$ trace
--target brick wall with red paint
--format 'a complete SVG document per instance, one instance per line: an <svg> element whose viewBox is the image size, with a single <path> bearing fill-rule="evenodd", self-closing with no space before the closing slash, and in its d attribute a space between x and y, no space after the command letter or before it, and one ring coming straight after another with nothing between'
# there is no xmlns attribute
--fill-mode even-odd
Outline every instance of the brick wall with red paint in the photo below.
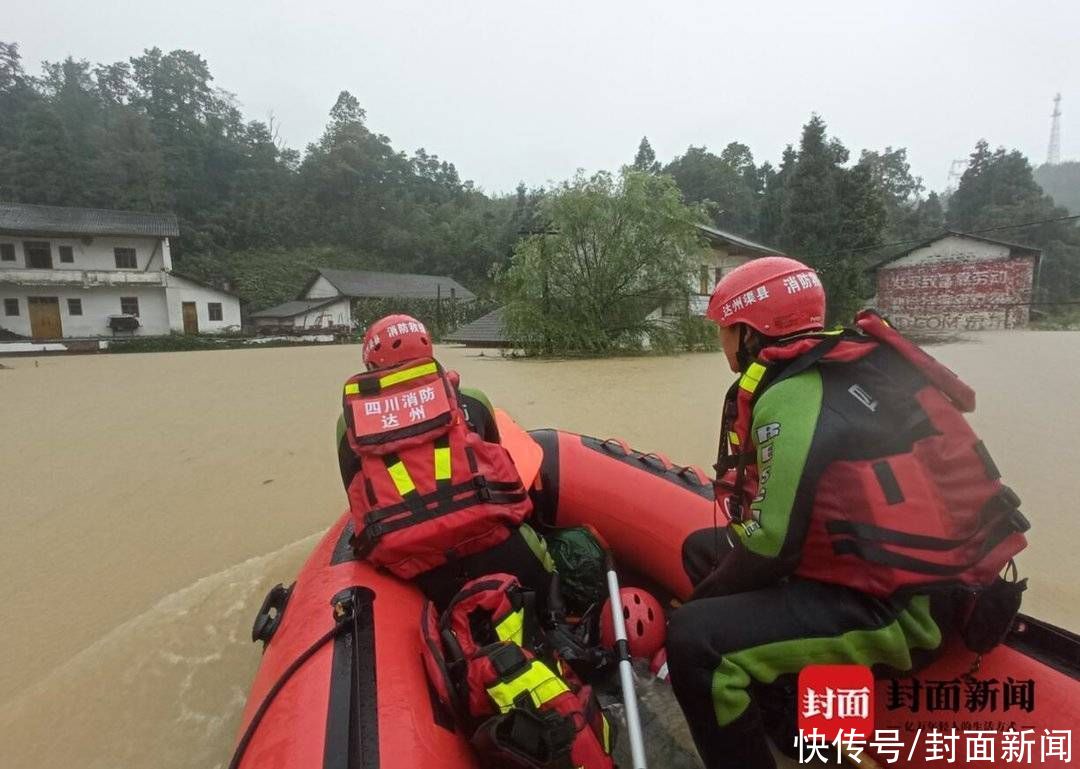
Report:
<svg viewBox="0 0 1080 769"><path fill-rule="evenodd" d="M1027 324L1032 293L1036 260L1033 256L1000 259L932 260L908 266L882 267L877 273L877 306L900 330L941 331L972 331L1021 327Z"/></svg>

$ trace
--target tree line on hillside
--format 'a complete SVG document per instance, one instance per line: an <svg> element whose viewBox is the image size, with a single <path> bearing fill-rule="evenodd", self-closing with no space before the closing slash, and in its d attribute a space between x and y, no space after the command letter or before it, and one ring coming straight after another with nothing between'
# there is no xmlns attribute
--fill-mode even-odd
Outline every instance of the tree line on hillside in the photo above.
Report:
<svg viewBox="0 0 1080 769"><path fill-rule="evenodd" d="M420 148L410 155L394 148L389 138L372 130L357 98L343 90L333 104L322 136L299 152L279 140L274 120L246 120L232 95L215 86L207 61L193 51L149 49L126 61L100 65L72 58L43 64L39 75L26 72L16 43L0 43L0 199L32 203L175 212L183 232L175 248L177 268L209 281L230 281L253 310L292 298L315 266L383 269L449 274L487 296L515 282L508 278L515 262L525 264L538 247L535 233L548 230L565 194L588 192L579 202L602 216L625 208L615 198L624 194L624 178L581 176L547 190L519 186L513 195L490 195L460 177L454 165ZM657 210L673 211L672 189L681 197L678 214L753 238L811 262L822 271L839 317L847 315L868 293L865 266L906 244L947 227L970 230L1052 218L1064 213L1040 188L1024 156L980 142L958 187L947 199L929 191L911 172L904 147L862 151L856 160L816 114L805 124L799 142L784 149L779 165L757 163L746 145L732 141L717 154L697 146L662 164L644 138L629 169L672 182L630 184L645 221ZM1042 299L1049 301L1080 298L1080 239L1072 222L1001 230L996 236L1044 248ZM572 247L571 242L554 237L551 248ZM619 328L623 320L597 321L601 327ZM637 235L612 233L628 244ZM611 196L603 206L592 195Z"/></svg>

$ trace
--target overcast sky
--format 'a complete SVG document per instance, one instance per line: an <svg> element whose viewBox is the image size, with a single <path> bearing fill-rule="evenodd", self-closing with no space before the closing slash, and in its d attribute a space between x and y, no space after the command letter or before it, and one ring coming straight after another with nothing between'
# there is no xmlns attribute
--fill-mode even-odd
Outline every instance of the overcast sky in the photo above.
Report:
<svg viewBox="0 0 1080 769"><path fill-rule="evenodd" d="M932 188L943 188L951 159L965 157L979 138L1024 151L1036 164L1045 160L1053 93L1062 91L1062 157L1080 157L1080 1L849 2L641 2L598 0L523 2L386 0L380 3L268 0L0 0L0 39L19 41L27 70L37 74L39 62L71 55L95 62L121 61L149 47L193 49L207 59L218 86L234 93L249 120L275 115L287 144L300 148L318 136L339 90L349 89L367 110L369 126L409 152L421 146L456 164L460 173L490 191L509 191L522 179L531 186L629 162L644 134L664 162L694 143L718 151L732 139L749 144L757 160L776 160L812 112L817 111L855 156L862 147L906 146L915 172Z"/></svg>

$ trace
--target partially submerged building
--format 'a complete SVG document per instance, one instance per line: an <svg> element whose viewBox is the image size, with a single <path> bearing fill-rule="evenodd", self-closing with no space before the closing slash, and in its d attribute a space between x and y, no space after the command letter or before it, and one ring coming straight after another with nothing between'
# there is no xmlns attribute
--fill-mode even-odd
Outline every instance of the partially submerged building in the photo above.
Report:
<svg viewBox="0 0 1080 769"><path fill-rule="evenodd" d="M930 239L878 263L874 268L877 292L874 304L899 330L906 331L958 332L1024 327L1028 322L1041 253L1040 249L971 234L951 231Z"/></svg>
<svg viewBox="0 0 1080 769"><path fill-rule="evenodd" d="M212 333L241 328L239 297L173 271L169 240L180 235L176 217L170 214L0 203L0 329L34 340L207 332Z"/></svg>

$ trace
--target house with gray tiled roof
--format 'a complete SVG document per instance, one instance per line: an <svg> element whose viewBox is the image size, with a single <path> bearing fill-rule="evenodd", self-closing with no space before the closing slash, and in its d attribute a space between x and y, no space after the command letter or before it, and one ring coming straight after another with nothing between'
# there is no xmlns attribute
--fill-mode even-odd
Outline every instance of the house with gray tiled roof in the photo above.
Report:
<svg viewBox="0 0 1080 769"><path fill-rule="evenodd" d="M240 309L238 296L173 271L170 240L179 236L179 227L174 214L63 207L0 202L0 328L11 334L36 340L105 337L119 335L161 335L173 332L219 332L240 327Z"/></svg>

